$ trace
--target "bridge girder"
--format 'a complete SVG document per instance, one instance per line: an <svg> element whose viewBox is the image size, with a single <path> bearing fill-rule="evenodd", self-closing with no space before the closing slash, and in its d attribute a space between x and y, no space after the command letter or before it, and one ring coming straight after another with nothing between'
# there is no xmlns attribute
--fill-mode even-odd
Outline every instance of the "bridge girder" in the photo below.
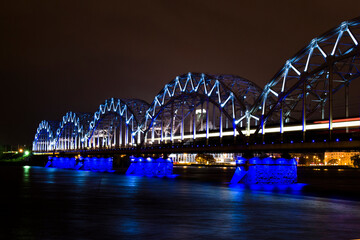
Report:
<svg viewBox="0 0 360 240"><path fill-rule="evenodd" d="M50 121L44 120L42 121L41 121L36 131L35 137L33 143L33 150L40 151L49 151L53 150L54 146L54 139L56 134L56 130L59 123L60 122L54 121Z"/></svg>
<svg viewBox="0 0 360 240"><path fill-rule="evenodd" d="M156 138L160 142L168 140L173 142L176 137L180 141L184 141L185 129L189 129L188 134L192 135L193 141L197 136L197 132L204 132L206 138L209 138L209 132L219 130L219 138L221 136L223 116L226 122L230 122L231 127L225 126L225 128L231 129L235 134L243 135L240 129L240 123L247 120L250 121L251 115L246 120L244 117L250 109L253 103L263 90L255 84L243 78L229 75L209 75L201 73L189 73L177 77L165 86L154 99L147 111L143 122L140 128L145 144L150 140L153 144Z"/></svg>
<svg viewBox="0 0 360 240"><path fill-rule="evenodd" d="M254 138L261 131L266 134L266 125L270 125L275 129L279 126L281 136L284 131L285 125L302 122L303 134L307 131L307 123L317 120L327 120L330 134L332 130L332 121L334 117L342 117L346 118L359 115L359 106L354 107L351 103L359 104L358 91L360 81L356 81L360 76L360 16L350 21L345 22L314 39L290 59L285 64L274 76L268 84L262 89L252 82L240 77L229 75L214 75L199 73L190 73L179 76L166 85L155 97L150 105L143 100L135 99L116 99L112 98L105 101L92 116L77 114L70 112L64 116L57 130L53 123L45 121L40 123L33 143L33 150L50 151L58 149L58 143L64 131L68 134L63 140L67 145L61 149L72 149L69 138L76 138L78 148L94 149L99 148L124 148L143 147L150 143L163 143L167 141L185 144L199 138L222 137L224 132L230 136L240 135L242 139L255 131L249 128L256 128ZM357 98L352 101L351 97Z"/></svg>
<svg viewBox="0 0 360 240"><path fill-rule="evenodd" d="M360 30L360 18L356 18L350 21L345 22L314 39L290 59L285 64L275 75L269 83L265 86L264 90L251 109L252 114L261 118L261 123L255 131L255 135L261 130L264 134L266 131L266 124L272 125L276 124L280 125L280 132L283 133L285 124L290 124L294 122L301 122L303 126L303 132L306 132L306 125L307 121L321 120L329 120L329 128L331 128L332 119L337 115L345 118L359 113L357 112L351 112L349 108L349 84L360 77L360 56L359 52ZM334 100L338 106L342 104L345 110L345 114L339 114L338 110L334 115ZM340 101L338 96L343 90L345 97ZM274 101L268 101L269 96L276 100ZM359 100L354 98L354 102Z"/></svg>
<svg viewBox="0 0 360 240"><path fill-rule="evenodd" d="M76 113L70 111L65 114L62 118L62 120L59 124L54 141L54 151L60 151L78 149L82 149L85 147L84 138L91 119L91 114L87 113Z"/></svg>
<svg viewBox="0 0 360 240"><path fill-rule="evenodd" d="M127 146L135 144L139 141L136 137L138 127L149 105L147 102L139 99L122 99L110 98L100 105L98 111L94 114L89 126L85 139L86 139L86 147L96 148L105 147L105 148L117 146Z"/></svg>

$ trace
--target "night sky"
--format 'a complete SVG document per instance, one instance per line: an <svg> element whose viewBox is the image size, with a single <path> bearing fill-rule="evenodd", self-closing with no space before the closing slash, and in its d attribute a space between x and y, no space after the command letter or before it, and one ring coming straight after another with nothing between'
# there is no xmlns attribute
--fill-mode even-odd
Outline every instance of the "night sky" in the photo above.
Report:
<svg viewBox="0 0 360 240"><path fill-rule="evenodd" d="M175 76L190 72L202 72L216 74L232 74L244 77L263 87L284 64L290 58L313 38L338 25L343 21L352 19L360 15L360 1L332 1L328 0L320 1L313 0L305 1L194 1L162 1L63 1L28 1L6 0L0 2L0 63L1 97L0 144L31 144L37 127L41 120L59 120L67 111L84 112L95 112L100 104L109 97L126 98L140 98L150 102L166 83L170 82Z"/></svg>

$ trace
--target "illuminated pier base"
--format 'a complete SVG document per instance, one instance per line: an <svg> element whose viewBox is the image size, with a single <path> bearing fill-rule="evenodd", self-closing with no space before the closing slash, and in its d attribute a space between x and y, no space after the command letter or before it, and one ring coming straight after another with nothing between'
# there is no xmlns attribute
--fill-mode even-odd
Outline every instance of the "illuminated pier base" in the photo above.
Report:
<svg viewBox="0 0 360 240"><path fill-rule="evenodd" d="M85 170L95 171L106 172L113 172L112 168L113 166L113 159L111 158L101 158L91 157L81 158L77 159L73 157L72 158L66 157L49 157L47 163L45 167L49 167L66 169Z"/></svg>
<svg viewBox="0 0 360 240"><path fill-rule="evenodd" d="M237 166L233 177L231 181L232 184L240 183L249 184L291 184L297 182L297 163L295 159L290 159L278 158L280 159L266 158L262 159L254 157L248 160L244 158L239 158L236 162Z"/></svg>
<svg viewBox="0 0 360 240"><path fill-rule="evenodd" d="M145 176L153 177L154 176L161 177L165 176L169 177L174 175L172 173L173 171L173 162L170 158L168 159L159 158L155 159L151 158L147 158L145 159L141 157L132 157L131 159L131 163L126 173L126 174L130 175Z"/></svg>

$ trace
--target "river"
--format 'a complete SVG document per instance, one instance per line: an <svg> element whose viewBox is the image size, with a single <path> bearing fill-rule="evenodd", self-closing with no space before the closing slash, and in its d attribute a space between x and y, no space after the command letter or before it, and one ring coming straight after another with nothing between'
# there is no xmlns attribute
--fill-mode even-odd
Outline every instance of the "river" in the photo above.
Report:
<svg viewBox="0 0 360 240"><path fill-rule="evenodd" d="M360 238L360 202L355 200L311 195L289 189L282 191L267 191L228 185L233 169L227 168L211 169L190 167L186 168L178 167L173 171L181 176L174 178L155 178L128 176L117 173L104 173L36 167L14 167L4 166L0 168L1 203L0 207L2 221L0 229L0 239L156 239L351 239Z"/></svg>

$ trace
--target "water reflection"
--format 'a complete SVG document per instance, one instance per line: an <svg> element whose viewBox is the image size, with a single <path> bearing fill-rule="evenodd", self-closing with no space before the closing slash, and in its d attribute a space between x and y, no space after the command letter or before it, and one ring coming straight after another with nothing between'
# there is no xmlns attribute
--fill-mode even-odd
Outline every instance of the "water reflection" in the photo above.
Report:
<svg viewBox="0 0 360 240"><path fill-rule="evenodd" d="M28 183L29 181L29 172L31 167L29 166L23 166L23 178L25 183Z"/></svg>
<svg viewBox="0 0 360 240"><path fill-rule="evenodd" d="M263 191L273 193L294 194L299 194L303 193L300 191L308 184L299 183L295 183L297 184L230 184L229 186L230 188L241 189L248 189L254 191Z"/></svg>
<svg viewBox="0 0 360 240"><path fill-rule="evenodd" d="M205 238L214 239L350 239L360 237L360 202L289 194L289 186L277 186L272 189L253 187L221 185L184 179L151 178L92 172L45 168L14 168L0 169L0 187L6 191L2 195L0 207L3 219L7 220L5 224L0 226L2 239L154 239L201 239ZM4 179L11 180L11 189L6 185ZM21 176L22 182L17 180Z"/></svg>

